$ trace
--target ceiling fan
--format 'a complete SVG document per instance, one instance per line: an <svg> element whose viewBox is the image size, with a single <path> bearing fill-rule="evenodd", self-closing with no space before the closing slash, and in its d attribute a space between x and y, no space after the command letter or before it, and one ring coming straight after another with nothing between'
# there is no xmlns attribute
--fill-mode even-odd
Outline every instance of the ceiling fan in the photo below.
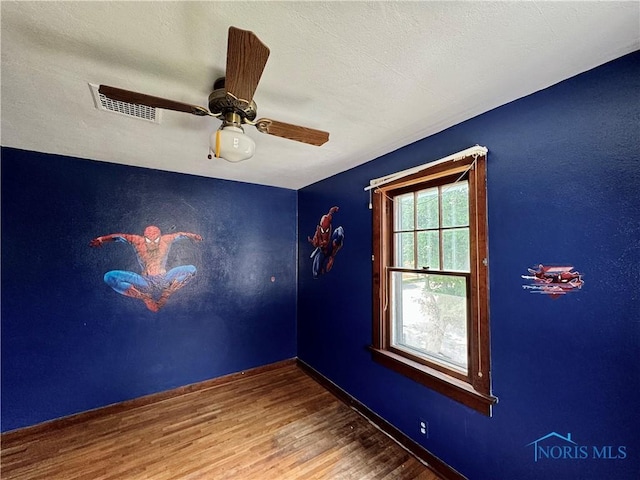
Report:
<svg viewBox="0 0 640 480"><path fill-rule="evenodd" d="M257 108L253 97L270 53L268 47L263 44L253 32L239 29L231 26L228 33L227 57L225 77L217 78L208 99L209 109L199 106L134 92L104 85L99 85L99 93L112 100L151 107L188 113L198 116L212 116L223 120L220 128L211 134L209 159L213 156L233 162L245 160L253 156L255 149L255 142L244 133L243 124L255 126L259 132L317 146L323 145L329 138L330 133L266 118L257 119Z"/></svg>

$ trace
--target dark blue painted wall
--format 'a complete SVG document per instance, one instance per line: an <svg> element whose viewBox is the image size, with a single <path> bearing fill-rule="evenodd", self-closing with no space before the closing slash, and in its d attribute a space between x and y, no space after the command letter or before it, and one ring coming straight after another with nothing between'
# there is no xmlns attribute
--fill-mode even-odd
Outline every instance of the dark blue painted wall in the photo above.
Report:
<svg viewBox="0 0 640 480"><path fill-rule="evenodd" d="M640 439L638 433L638 395L640 383L640 53L635 53L506 105L351 170L299 190L298 356L470 479L636 479L640 474ZM372 362L366 347L371 343L371 216L364 188L371 179L446 156L476 144L488 146L491 343L493 393L500 398L490 419ZM313 281L306 237L312 234L320 216L334 205L341 207L333 222L345 228L345 244L331 272ZM523 290L521 275L537 263L570 264L584 274L585 285L581 291L555 300ZM526 445L552 432L571 437L578 447L587 447L588 458L578 449L553 459L534 460L534 447ZM429 438L419 435L418 418L429 421ZM600 456L619 456L618 447L624 447L625 459L592 458L594 446ZM554 437L540 445L573 445Z"/></svg>
<svg viewBox="0 0 640 480"><path fill-rule="evenodd" d="M2 431L6 431L296 356L296 191L191 176L2 148ZM132 246L117 241L95 249L88 246L93 238L111 233L142 233L147 225L156 225L165 233L182 231L200 234L204 241L197 243L184 239L174 242L166 267L190 264L198 269L194 279L171 297L157 314L147 309L141 301L118 294L103 282L105 272L116 269L140 272Z"/></svg>

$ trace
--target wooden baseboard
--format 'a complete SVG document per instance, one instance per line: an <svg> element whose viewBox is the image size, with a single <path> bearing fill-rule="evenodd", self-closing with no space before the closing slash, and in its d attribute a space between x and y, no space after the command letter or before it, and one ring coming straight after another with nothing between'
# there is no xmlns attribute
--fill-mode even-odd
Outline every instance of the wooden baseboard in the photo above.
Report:
<svg viewBox="0 0 640 480"><path fill-rule="evenodd" d="M42 434L94 419L145 406L179 396L200 391L235 381L240 378L255 375L296 364L296 359L292 358L274 363L196 383L161 392L156 393L109 405L95 409L48 421L31 426L5 432L0 436L3 447L10 443L19 442L25 437Z"/></svg>
<svg viewBox="0 0 640 480"><path fill-rule="evenodd" d="M437 474L447 480L466 480L466 477L461 474L420 445L349 394L313 368L298 358L297 363L300 368L340 400L370 421L400 445L424 463Z"/></svg>

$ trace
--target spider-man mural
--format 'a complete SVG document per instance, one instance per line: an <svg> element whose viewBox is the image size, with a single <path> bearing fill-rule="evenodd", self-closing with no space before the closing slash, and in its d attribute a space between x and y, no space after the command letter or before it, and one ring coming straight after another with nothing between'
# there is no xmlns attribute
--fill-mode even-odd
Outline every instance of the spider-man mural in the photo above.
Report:
<svg viewBox="0 0 640 480"><path fill-rule="evenodd" d="M569 265L563 266L547 266L540 264L535 268L528 268L529 275L520 275L524 279L532 280L533 282L528 285L523 285L524 290L528 290L532 293L539 293L548 295L552 298L557 298L562 295L580 290L584 283L581 273L573 270L574 267Z"/></svg>
<svg viewBox="0 0 640 480"><path fill-rule="evenodd" d="M313 259L312 270L314 279L328 272L332 269L336 255L343 245L344 241L344 230L342 226L337 227L332 233L332 222L333 216L340 208L335 206L330 208L327 214L323 215L320 220L313 237L308 237L308 240L315 248L310 257Z"/></svg>
<svg viewBox="0 0 640 480"><path fill-rule="evenodd" d="M118 293L123 295L142 300L148 309L154 312L159 311L166 303L169 297L188 283L196 275L196 268L192 265L185 265L166 270L166 262L172 243L177 240L184 238L188 238L194 241L201 241L202 237L197 234L186 232L180 232L162 235L160 229L155 226L147 226L142 236L134 234L116 233L98 237L89 242L91 247L100 247L107 242L127 242L133 247L142 270L141 275L131 271L115 270L107 272L104 276L105 283Z"/></svg>

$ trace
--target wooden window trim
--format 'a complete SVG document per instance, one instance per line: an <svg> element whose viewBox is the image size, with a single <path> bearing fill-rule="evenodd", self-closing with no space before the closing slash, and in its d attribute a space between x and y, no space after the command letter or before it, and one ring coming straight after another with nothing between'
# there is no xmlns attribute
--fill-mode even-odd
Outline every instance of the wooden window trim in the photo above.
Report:
<svg viewBox="0 0 640 480"><path fill-rule="evenodd" d="M375 361L483 414L489 416L497 398L491 395L488 287L488 253L486 193L486 155L471 155L461 159L453 160L430 167L408 176L373 189L373 343L370 350ZM471 259L470 266L471 316L468 332L468 358L467 375L450 375L446 371L412 359L407 355L403 355L390 345L390 326L385 305L385 293L388 281L387 266L393 265L393 248L385 240L393 230L393 204L391 197L404 192L427 187L435 183L441 183L450 176L458 177L466 172L469 183L470 206L470 239Z"/></svg>

